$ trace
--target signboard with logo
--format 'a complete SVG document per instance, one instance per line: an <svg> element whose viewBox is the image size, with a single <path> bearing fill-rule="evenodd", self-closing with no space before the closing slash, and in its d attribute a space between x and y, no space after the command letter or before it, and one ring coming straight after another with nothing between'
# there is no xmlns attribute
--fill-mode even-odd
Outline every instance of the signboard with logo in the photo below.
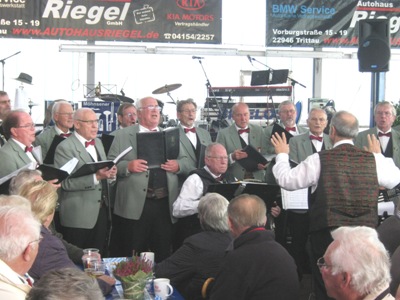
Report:
<svg viewBox="0 0 400 300"><path fill-rule="evenodd" d="M111 101L82 101L82 107L91 108L95 113L98 120L98 137L100 137L103 133L108 134L118 129L118 120L117 113L120 103Z"/></svg>
<svg viewBox="0 0 400 300"><path fill-rule="evenodd" d="M221 44L221 25L222 5L220 0L11 0L0 0L0 37L47 39L114 41L187 43L216 44Z"/></svg>
<svg viewBox="0 0 400 300"><path fill-rule="evenodd" d="M320 1L312 0L267 0L267 17L266 46L271 47L358 47L358 24L360 20L385 18L389 19L389 23L391 39L391 47L400 47L400 1L377 0L369 1L347 0L324 0Z"/></svg>

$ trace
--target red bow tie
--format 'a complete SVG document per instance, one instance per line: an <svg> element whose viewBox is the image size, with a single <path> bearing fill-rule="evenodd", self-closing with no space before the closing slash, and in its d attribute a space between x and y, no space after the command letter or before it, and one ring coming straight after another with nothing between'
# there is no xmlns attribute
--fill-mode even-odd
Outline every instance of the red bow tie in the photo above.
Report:
<svg viewBox="0 0 400 300"><path fill-rule="evenodd" d="M384 132L379 132L378 135L378 137L387 136L387 137L391 137L391 132L383 133Z"/></svg>
<svg viewBox="0 0 400 300"><path fill-rule="evenodd" d="M85 147L89 147L87 146L93 145L94 147L95 143L95 141L93 138L93 140L85 142Z"/></svg>
<svg viewBox="0 0 400 300"><path fill-rule="evenodd" d="M318 136L310 135L310 140L317 140L321 142L322 142L322 137Z"/></svg>
<svg viewBox="0 0 400 300"><path fill-rule="evenodd" d="M292 131L296 132L296 127L285 127L285 130L288 131Z"/></svg>
<svg viewBox="0 0 400 300"><path fill-rule="evenodd" d="M186 133L191 132L196 133L196 128L194 127L192 128L184 128L184 132Z"/></svg>
<svg viewBox="0 0 400 300"><path fill-rule="evenodd" d="M249 133L250 129L249 131L249 128L245 129L239 129L238 131L239 135L243 133Z"/></svg>
<svg viewBox="0 0 400 300"><path fill-rule="evenodd" d="M66 138L70 136L72 134L70 133L61 133L60 136L64 138Z"/></svg>
<svg viewBox="0 0 400 300"><path fill-rule="evenodd" d="M26 146L25 151L26 152L32 152L33 148L33 146L28 146L30 147Z"/></svg>
<svg viewBox="0 0 400 300"><path fill-rule="evenodd" d="M219 177L215 178L216 181L221 182L223 181L223 177L221 174Z"/></svg>

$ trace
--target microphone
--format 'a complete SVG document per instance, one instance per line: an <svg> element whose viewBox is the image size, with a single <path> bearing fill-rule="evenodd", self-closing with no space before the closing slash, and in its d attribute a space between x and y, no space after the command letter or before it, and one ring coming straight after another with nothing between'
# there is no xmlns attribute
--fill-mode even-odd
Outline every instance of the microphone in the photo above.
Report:
<svg viewBox="0 0 400 300"><path fill-rule="evenodd" d="M250 55L247 55L247 57L250 63L253 64L252 60L253 60Z"/></svg>
<svg viewBox="0 0 400 300"><path fill-rule="evenodd" d="M194 56L192 56L192 59L201 59L199 60L204 59L204 57Z"/></svg>

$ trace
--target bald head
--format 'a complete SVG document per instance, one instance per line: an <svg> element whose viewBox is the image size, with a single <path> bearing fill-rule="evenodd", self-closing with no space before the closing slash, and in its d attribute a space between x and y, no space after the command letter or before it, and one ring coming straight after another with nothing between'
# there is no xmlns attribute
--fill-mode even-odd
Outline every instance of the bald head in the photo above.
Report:
<svg viewBox="0 0 400 300"><path fill-rule="evenodd" d="M332 118L331 123L331 127L330 136L333 142L337 142L338 140L345 139L353 139L357 136L359 129L359 124L357 118L352 114L348 112L344 111L338 111Z"/></svg>

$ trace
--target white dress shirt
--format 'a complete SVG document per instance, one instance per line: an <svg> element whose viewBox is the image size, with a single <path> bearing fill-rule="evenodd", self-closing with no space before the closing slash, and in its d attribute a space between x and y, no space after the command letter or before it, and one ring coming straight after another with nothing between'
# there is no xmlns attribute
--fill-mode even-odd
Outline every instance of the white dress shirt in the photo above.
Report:
<svg viewBox="0 0 400 300"><path fill-rule="evenodd" d="M184 182L179 195L175 202L173 204L173 211L172 213L175 218L180 218L192 215L198 213L198 208L199 200L203 194L203 182L200 177L200 176L196 174L192 174ZM213 178L219 177L211 173L211 172L206 165L204 168Z"/></svg>
<svg viewBox="0 0 400 300"><path fill-rule="evenodd" d="M308 157L295 168L291 169L289 163L289 156L285 153L281 153L276 156L276 163L273 169L273 173L279 186L287 190L295 190L311 186L313 193L317 187L321 169L320 158L318 152ZM400 169L396 167L392 158L386 158L380 152L379 154L373 153L376 163L377 178L379 185L389 189L394 188L400 181ZM332 147L334 148L342 144L353 144L352 140L343 140L337 143Z"/></svg>

